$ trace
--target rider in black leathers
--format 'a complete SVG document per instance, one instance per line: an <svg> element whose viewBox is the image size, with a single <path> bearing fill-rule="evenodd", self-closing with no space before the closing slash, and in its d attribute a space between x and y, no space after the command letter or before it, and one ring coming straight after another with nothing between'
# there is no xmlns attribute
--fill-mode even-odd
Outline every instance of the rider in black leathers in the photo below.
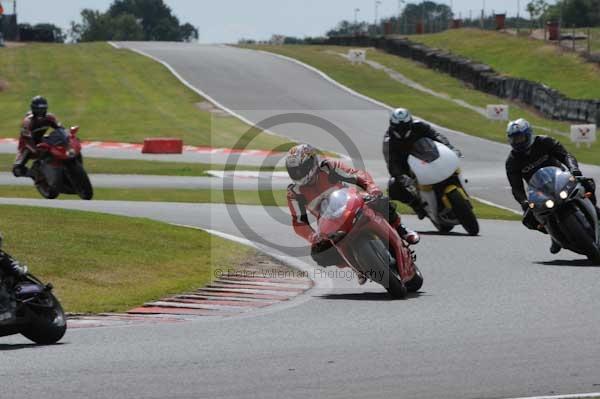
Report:
<svg viewBox="0 0 600 399"><path fill-rule="evenodd" d="M14 293L11 292L12 287L10 281L16 277L24 276L27 272L27 267L22 265L8 254L1 250L3 238L0 232L0 275L2 276L2 280L0 283L0 325L13 320L15 316L15 310Z"/></svg>
<svg viewBox="0 0 600 399"><path fill-rule="evenodd" d="M574 156L567 151L562 144L555 139L547 136L534 136L532 128L526 120L519 119L508 123L507 133L512 149L506 162L506 171L513 195L524 211L523 223L530 229L537 229L539 224L529 209L524 183L529 181L536 171L542 168L551 166L568 169L573 176L579 178L586 191L593 193L591 199L600 215L595 194L595 184L593 179L583 178L577 161ZM558 253L562 247L556 242L552 240L551 253Z"/></svg>
<svg viewBox="0 0 600 399"><path fill-rule="evenodd" d="M414 180L410 176L410 169L408 163L408 157L415 142L422 138L427 137L445 145L461 156L460 151L451 145L448 139L425 122L418 120L413 120L412 116L408 110L399 107L391 113L389 127L384 136L383 145L383 154L391 177L388 183L389 197L410 205L421 220L426 216L425 205L421 200L414 184Z"/></svg>

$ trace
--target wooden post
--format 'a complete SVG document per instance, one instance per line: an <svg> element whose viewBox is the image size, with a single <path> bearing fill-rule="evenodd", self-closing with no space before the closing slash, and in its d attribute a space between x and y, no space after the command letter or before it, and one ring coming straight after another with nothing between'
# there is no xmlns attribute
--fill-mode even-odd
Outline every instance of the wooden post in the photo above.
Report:
<svg viewBox="0 0 600 399"><path fill-rule="evenodd" d="M572 30L572 50L574 53L575 49L575 27L573 27Z"/></svg>
<svg viewBox="0 0 600 399"><path fill-rule="evenodd" d="M591 54L591 30L589 27L587 30L587 51L588 55Z"/></svg>

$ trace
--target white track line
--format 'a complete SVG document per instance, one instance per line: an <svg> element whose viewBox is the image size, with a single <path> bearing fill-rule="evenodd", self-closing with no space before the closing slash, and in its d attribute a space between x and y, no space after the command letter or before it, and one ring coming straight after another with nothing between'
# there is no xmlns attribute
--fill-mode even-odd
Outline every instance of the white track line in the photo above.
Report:
<svg viewBox="0 0 600 399"><path fill-rule="evenodd" d="M517 210L507 207L500 205L484 199L478 197L472 196L470 197L484 204L496 207L518 215L522 215L522 213Z"/></svg>
<svg viewBox="0 0 600 399"><path fill-rule="evenodd" d="M183 84L188 88L209 101L219 108L239 119L252 128L256 125L251 121L240 114L228 108L206 93L194 86L180 75L170 64L156 57L141 50L129 47L126 48L126 49L151 59L161 64L165 67ZM259 127L261 131L271 135L288 139L288 138L276 133ZM124 48L113 42L108 42L109 44L118 49Z"/></svg>
<svg viewBox="0 0 600 399"><path fill-rule="evenodd" d="M306 272L307 276L311 276L314 270L314 267L293 257L276 252L265 246L237 236L211 229L203 229L198 227L180 224L174 224L172 225L204 231L210 234L232 241L254 248L269 255L287 265L301 271ZM327 278L321 278L317 279L311 279L314 284L313 289L318 288L329 289L333 287L333 283L331 279ZM278 295L282 295L280 291Z"/></svg>
<svg viewBox="0 0 600 399"><path fill-rule="evenodd" d="M330 83L354 96L382 107L390 111L396 108L377 100L360 93L338 82L322 71L299 60L279 54L273 53L263 50L254 50L246 49L244 50L255 51L292 62L309 70L315 73ZM503 148L507 148L508 145L489 140L481 137L473 136L463 132L450 129L431 122L427 122L437 128L442 128L452 133L462 136L482 141L489 145L503 146ZM424 119L414 115L423 121Z"/></svg>
<svg viewBox="0 0 600 399"><path fill-rule="evenodd" d="M253 122L241 115L223 105L203 91L194 86L186 80L169 64L143 51L137 49L129 48L129 50L151 59L161 64L165 67L183 84L191 90L208 100L215 105L241 120L250 126L255 126ZM307 64L293 58L260 50L247 50L250 51L256 51L286 60L294 63L312 71L330 83L354 96L382 107L388 110L392 110L392 107L384 103L359 93L348 87L338 82L323 72ZM488 144L500 145L505 147L505 145L489 140L466 134L466 133L444 128L453 133L467 137L484 141ZM501 209L510 209L490 201L486 201L489 205L497 207ZM275 136L282 137L281 135L267 130L262 130L267 133ZM109 44L118 49L122 48L114 42L108 42ZM432 123L432 126L439 128L440 126Z"/></svg>
<svg viewBox="0 0 600 399"><path fill-rule="evenodd" d="M520 398L509 398L512 399L581 399L600 398L600 392L597 393L574 394L565 395L547 396L524 397Z"/></svg>

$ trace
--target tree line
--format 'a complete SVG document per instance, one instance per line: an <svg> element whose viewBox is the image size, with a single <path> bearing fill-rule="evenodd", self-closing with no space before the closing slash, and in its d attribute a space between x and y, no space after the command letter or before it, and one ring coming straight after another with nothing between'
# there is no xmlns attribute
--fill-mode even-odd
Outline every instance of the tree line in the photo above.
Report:
<svg viewBox="0 0 600 399"><path fill-rule="evenodd" d="M190 23L180 24L178 18L172 14L172 10L161 0L115 0L106 12L89 9L84 9L81 13L82 22L71 22L70 37L76 42L103 41L109 40L132 41L190 41L198 39L198 30Z"/></svg>

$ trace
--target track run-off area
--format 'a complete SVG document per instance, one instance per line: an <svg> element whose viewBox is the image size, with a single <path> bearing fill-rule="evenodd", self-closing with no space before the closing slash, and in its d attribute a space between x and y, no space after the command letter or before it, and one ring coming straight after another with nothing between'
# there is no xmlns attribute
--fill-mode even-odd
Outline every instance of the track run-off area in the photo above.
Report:
<svg viewBox="0 0 600 399"><path fill-rule="evenodd" d="M422 241L416 248L417 262L426 280L421 293L404 301L391 301L381 287L372 283L362 286L341 271L315 268L307 256L294 257L295 266L309 273L316 285L303 296L242 317L200 319L184 323L120 326L69 330L61 345L38 347L17 336L2 339L0 373L5 384L2 397L17 398L42 395L48 399L81 396L92 398L303 398L310 397L353 398L506 398L568 394L600 391L600 314L596 297L600 289L600 269L588 266L578 255L565 251L555 256L548 254L548 237L528 231L518 222L481 221L481 237L470 237L459 232L438 236L429 222L405 216L406 224L423 232ZM381 182L387 175L381 153L381 140L387 124L388 108L350 93L298 63L265 53L222 46L164 43L119 43L167 63L180 78L226 109L275 133L347 155L349 147L355 147L368 170ZM147 218L208 229L242 239L252 237L229 206L172 203L51 201L1 199L0 203L59 207ZM463 170L470 183L466 189L479 198L515 209L503 169L508 146L441 129L465 155ZM292 231L286 209L237 205L237 212L254 232L268 242L297 248L304 244ZM321 120L328 121L346 134L341 140L324 131ZM600 179L600 168L585 166L584 172ZM283 257L286 253L260 247Z"/></svg>

